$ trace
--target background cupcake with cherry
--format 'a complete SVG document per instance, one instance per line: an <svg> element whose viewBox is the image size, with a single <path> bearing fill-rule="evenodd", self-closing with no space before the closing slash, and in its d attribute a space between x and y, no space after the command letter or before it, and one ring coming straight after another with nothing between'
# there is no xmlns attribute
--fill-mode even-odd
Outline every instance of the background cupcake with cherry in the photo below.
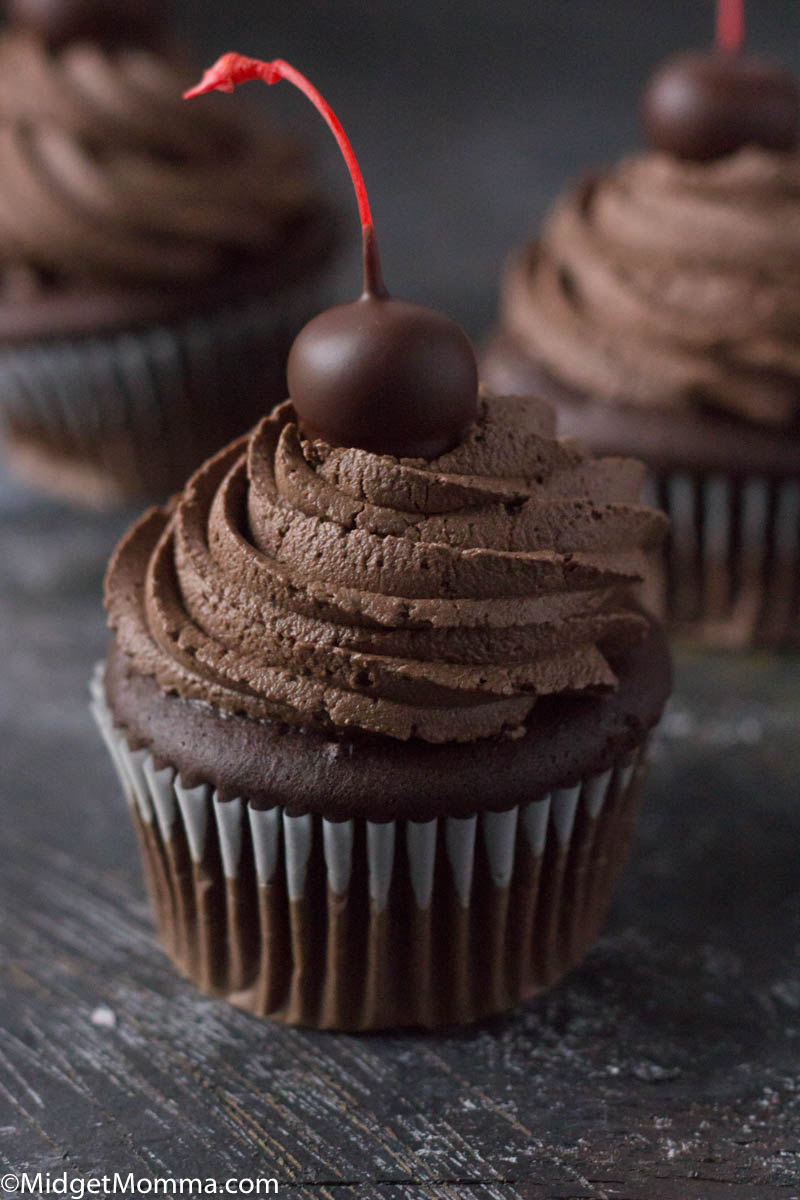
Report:
<svg viewBox="0 0 800 1200"><path fill-rule="evenodd" d="M309 176L304 149L292 139L253 123L246 112L221 103L189 117L181 96L193 75L169 37L169 4L151 0L7 0L8 27L0 39L0 409L9 463L35 485L87 503L103 504L137 496L163 497L212 451L250 426L263 409L265 396L276 402L283 397L286 353L296 332L317 306L320 278L334 247L334 223Z"/></svg>
<svg viewBox="0 0 800 1200"><path fill-rule="evenodd" d="M513 254L504 277L499 321L483 359L483 377L498 390L536 391L558 404L560 431L579 436L600 452L637 454L650 464L650 498L666 509L673 521L658 605L676 627L705 641L730 646L800 644L800 159L800 89L786 70L743 52L743 9L738 0L718 0L717 46L707 54L683 54L657 70L643 97L642 113L651 148L583 181L558 201L537 239Z"/></svg>

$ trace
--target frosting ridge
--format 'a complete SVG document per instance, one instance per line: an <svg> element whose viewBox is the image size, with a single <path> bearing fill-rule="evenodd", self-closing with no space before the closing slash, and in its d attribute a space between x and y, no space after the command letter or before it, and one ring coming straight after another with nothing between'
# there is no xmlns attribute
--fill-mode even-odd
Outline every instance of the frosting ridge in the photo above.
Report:
<svg viewBox="0 0 800 1200"><path fill-rule="evenodd" d="M129 533L111 559L105 592L110 624L134 671L155 678L162 689L249 717L441 742L467 741L520 729L541 694L613 690L616 680L605 653L639 638L647 626L631 597L665 531L666 517L638 503L643 468L629 459L593 459L577 445L555 439L553 410L539 400L482 395L479 416L461 446L433 461L401 460L302 439L289 402L199 470L170 510L151 509Z"/></svg>
<svg viewBox="0 0 800 1200"><path fill-rule="evenodd" d="M751 421L777 427L794 423L800 411L800 157L751 147L712 163L691 163L654 152L633 156L612 169L588 179L556 203L539 241L511 266L505 282L502 320L507 331L557 378L573 388L609 402L672 407L705 405Z"/></svg>
<svg viewBox="0 0 800 1200"><path fill-rule="evenodd" d="M280 251L291 225L319 208L296 145L253 129L241 113L221 112L213 101L189 112L180 95L189 81L178 62L141 48L112 52L90 42L75 42L54 53L27 32L5 32L0 41L0 263L5 290L24 299L43 290L89 283L153 289L188 287L211 280L253 256L262 260Z"/></svg>

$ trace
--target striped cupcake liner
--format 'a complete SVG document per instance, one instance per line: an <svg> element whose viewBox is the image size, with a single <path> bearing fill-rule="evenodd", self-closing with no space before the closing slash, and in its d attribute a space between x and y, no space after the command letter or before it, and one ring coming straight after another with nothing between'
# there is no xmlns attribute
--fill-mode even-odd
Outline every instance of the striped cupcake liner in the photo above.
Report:
<svg viewBox="0 0 800 1200"><path fill-rule="evenodd" d="M800 478L734 477L722 473L702 474L674 471L651 475L646 484L645 501L665 510L671 521L662 574L648 602L655 611L678 630L710 644L738 649L754 646L800 647Z"/></svg>
<svg viewBox="0 0 800 1200"><path fill-rule="evenodd" d="M246 430L285 397L285 362L295 334L318 308L313 292L308 288L273 299L255 299L213 314L138 330L27 345L0 351L0 417L5 425L10 465L42 487L98 504L139 497L160 499L183 484L190 473L209 455Z"/></svg>
<svg viewBox="0 0 800 1200"><path fill-rule="evenodd" d="M393 1027L437 1027L469 1022L507 1009L552 984L581 959L599 931L630 844L645 769L645 746L608 770L509 811L418 822L329 821L315 814L290 815L281 808L257 809L243 799L223 800L208 786L186 787L173 766L157 764L146 749L132 749L106 706L101 665L91 683L91 708L115 765L134 820L161 943L179 969L203 989L253 1013L304 1026L359 1031Z"/></svg>

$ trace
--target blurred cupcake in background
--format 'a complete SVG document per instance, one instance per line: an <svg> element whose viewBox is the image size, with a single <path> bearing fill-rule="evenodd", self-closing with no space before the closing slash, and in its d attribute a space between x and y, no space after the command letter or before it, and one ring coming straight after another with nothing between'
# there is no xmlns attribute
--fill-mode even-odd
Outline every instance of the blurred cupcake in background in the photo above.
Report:
<svg viewBox="0 0 800 1200"><path fill-rule="evenodd" d="M643 114L652 149L587 178L558 201L536 240L514 252L503 279L500 320L482 361L484 379L498 391L538 392L558 405L560 433L578 436L598 453L636 455L650 464L649 497L671 516L671 534L656 606L676 627L708 643L731 646L800 644L800 157L797 152L799 97L797 83L781 69L736 53L742 29L731 28L732 6L720 5L720 45L712 54L679 56L657 71L644 96Z"/></svg>
<svg viewBox="0 0 800 1200"><path fill-rule="evenodd" d="M136 497L164 497L211 452L242 432L285 395L285 358L294 336L319 303L319 281L334 245L334 221L310 180L303 148L286 137L254 128L240 108L212 103L190 114L181 96L190 79L168 41L164 4L151 0L7 0L8 28L0 40L0 400L8 460L13 470L38 486L77 501L101 506Z"/></svg>

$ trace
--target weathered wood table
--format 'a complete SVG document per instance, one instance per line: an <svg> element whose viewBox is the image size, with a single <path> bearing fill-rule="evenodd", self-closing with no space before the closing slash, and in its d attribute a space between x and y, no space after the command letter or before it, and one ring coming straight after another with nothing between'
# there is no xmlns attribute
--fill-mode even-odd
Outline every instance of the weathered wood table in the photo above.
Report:
<svg viewBox="0 0 800 1200"><path fill-rule="evenodd" d="M98 591L107 553L127 519L77 515L0 483L0 1162L6 1171L28 1168L84 1181L117 1171L138 1177L278 1178L281 1197L383 1200L578 1200L797 1200L800 1188L800 660L680 654L676 694L660 736L634 856L605 935L578 973L525 1011L466 1032L432 1036L333 1036L275 1028L204 998L177 977L154 943L129 824L112 770L86 708L86 680L106 641ZM504 0L491 4L315 5L313 21L301 6L185 1L184 18L197 26L201 60L227 48L292 58L330 92L363 157L384 242L387 277L398 292L449 308L476 333L487 326L494 303L494 277L501 254L540 213L546 199L578 166L612 157L635 142L635 91L659 54L707 39L710 11L690 0L655 7L627 0L537 6ZM786 33L796 16L792 0L777 0L752 15L760 48L797 54ZM322 130L319 138L333 184L349 205L347 182ZM354 294L357 266L352 256L341 269L341 295ZM307 130L295 99L276 89L275 103Z"/></svg>
<svg viewBox="0 0 800 1200"><path fill-rule="evenodd" d="M577 974L529 1009L466 1032L433 1036L337 1036L273 1028L205 998L179 979L154 943L128 820L113 771L85 708L86 679L106 639L98 597L105 556L122 520L77 515L6 489L0 513L0 744L2 751L0 850L0 1163L85 1178L117 1170L143 1177L277 1177L283 1196L309 1197L652 1198L706 1200L800 1195L800 693L797 660L680 654L677 692L659 738L637 848L606 935Z"/></svg>

